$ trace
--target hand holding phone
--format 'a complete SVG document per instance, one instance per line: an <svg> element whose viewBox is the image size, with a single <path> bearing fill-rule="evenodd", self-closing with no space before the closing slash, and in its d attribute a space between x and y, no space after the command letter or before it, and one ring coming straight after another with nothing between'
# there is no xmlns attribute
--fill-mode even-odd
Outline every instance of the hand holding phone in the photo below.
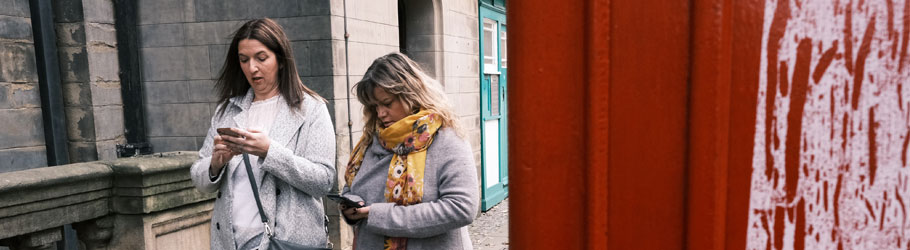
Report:
<svg viewBox="0 0 910 250"><path fill-rule="evenodd" d="M234 137L241 138L241 134L237 133L230 128L217 128L216 130L218 134L222 135L223 136L225 135Z"/></svg>
<svg viewBox="0 0 910 250"><path fill-rule="evenodd" d="M337 202L345 205L349 207L358 208L364 207L363 206L363 205L348 198L337 194L328 194L327 197Z"/></svg>

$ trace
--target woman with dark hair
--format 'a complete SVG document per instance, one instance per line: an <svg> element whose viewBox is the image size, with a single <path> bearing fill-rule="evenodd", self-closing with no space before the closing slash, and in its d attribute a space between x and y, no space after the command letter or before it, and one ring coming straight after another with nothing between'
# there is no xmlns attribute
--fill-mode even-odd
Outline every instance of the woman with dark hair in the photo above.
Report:
<svg viewBox="0 0 910 250"><path fill-rule="evenodd" d="M211 249L266 249L272 239L306 246L321 247L327 243L326 220L321 199L330 189L334 182L335 142L334 131L324 100L300 82L290 43L281 27L271 19L257 19L245 23L234 34L221 72L215 84L219 97L216 110L197 160L191 168L191 177L196 187L203 192L217 192L211 223Z"/></svg>
<svg viewBox="0 0 910 250"><path fill-rule="evenodd" d="M342 195L358 203L363 207L340 206L346 221L354 226L354 247L360 249L472 249L467 229L477 212L479 200L476 167L472 150L459 131L456 117L437 82L425 74L415 62L400 53L391 53L375 60L355 87L358 99L363 105L365 124L362 137L352 153L345 174L346 183Z"/></svg>

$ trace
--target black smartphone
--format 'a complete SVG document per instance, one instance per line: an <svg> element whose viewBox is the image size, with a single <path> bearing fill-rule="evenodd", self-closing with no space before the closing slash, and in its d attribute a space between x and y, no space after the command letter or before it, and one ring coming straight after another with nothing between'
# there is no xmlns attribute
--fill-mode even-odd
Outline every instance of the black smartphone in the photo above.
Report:
<svg viewBox="0 0 910 250"><path fill-rule="evenodd" d="M328 194L327 197L338 202L342 204L344 204L349 207L359 208L363 207L363 205L348 198L337 194Z"/></svg>
<svg viewBox="0 0 910 250"><path fill-rule="evenodd" d="M239 138L241 137L240 134L239 134L235 132L230 128L217 128L216 130L218 134L223 135L225 135Z"/></svg>

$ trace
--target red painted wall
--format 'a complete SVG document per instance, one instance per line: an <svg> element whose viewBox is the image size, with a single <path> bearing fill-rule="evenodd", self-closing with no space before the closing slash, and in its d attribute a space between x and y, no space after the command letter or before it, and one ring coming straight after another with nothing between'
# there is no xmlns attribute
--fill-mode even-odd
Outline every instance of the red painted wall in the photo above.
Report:
<svg viewBox="0 0 910 250"><path fill-rule="evenodd" d="M829 1L825 0L695 0L690 2L586 0L554 4L549 1L525 0L508 2L512 42L510 125L511 177L511 246L519 249L755 249L908 248L910 231L904 199L910 190L910 168L906 167L910 132L910 113L903 89L910 76L907 48L910 32L910 0Z"/></svg>

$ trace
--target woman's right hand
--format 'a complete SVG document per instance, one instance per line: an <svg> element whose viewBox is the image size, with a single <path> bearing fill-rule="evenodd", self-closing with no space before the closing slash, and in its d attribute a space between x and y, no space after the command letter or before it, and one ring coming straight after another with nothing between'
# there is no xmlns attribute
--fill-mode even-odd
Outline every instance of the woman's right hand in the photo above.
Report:
<svg viewBox="0 0 910 250"><path fill-rule="evenodd" d="M362 219L367 218L369 214L369 206L365 206L360 208L349 207L343 204L339 204L339 208L342 212L343 216L345 216L348 220L352 220L354 221ZM359 204L364 205L364 202L360 201Z"/></svg>
<svg viewBox="0 0 910 250"><path fill-rule="evenodd" d="M210 168L210 175L217 175L226 164L231 159L235 156L241 153L233 150L232 151L232 147L228 146L228 142L224 140L220 135L215 135L213 144L214 146Z"/></svg>

